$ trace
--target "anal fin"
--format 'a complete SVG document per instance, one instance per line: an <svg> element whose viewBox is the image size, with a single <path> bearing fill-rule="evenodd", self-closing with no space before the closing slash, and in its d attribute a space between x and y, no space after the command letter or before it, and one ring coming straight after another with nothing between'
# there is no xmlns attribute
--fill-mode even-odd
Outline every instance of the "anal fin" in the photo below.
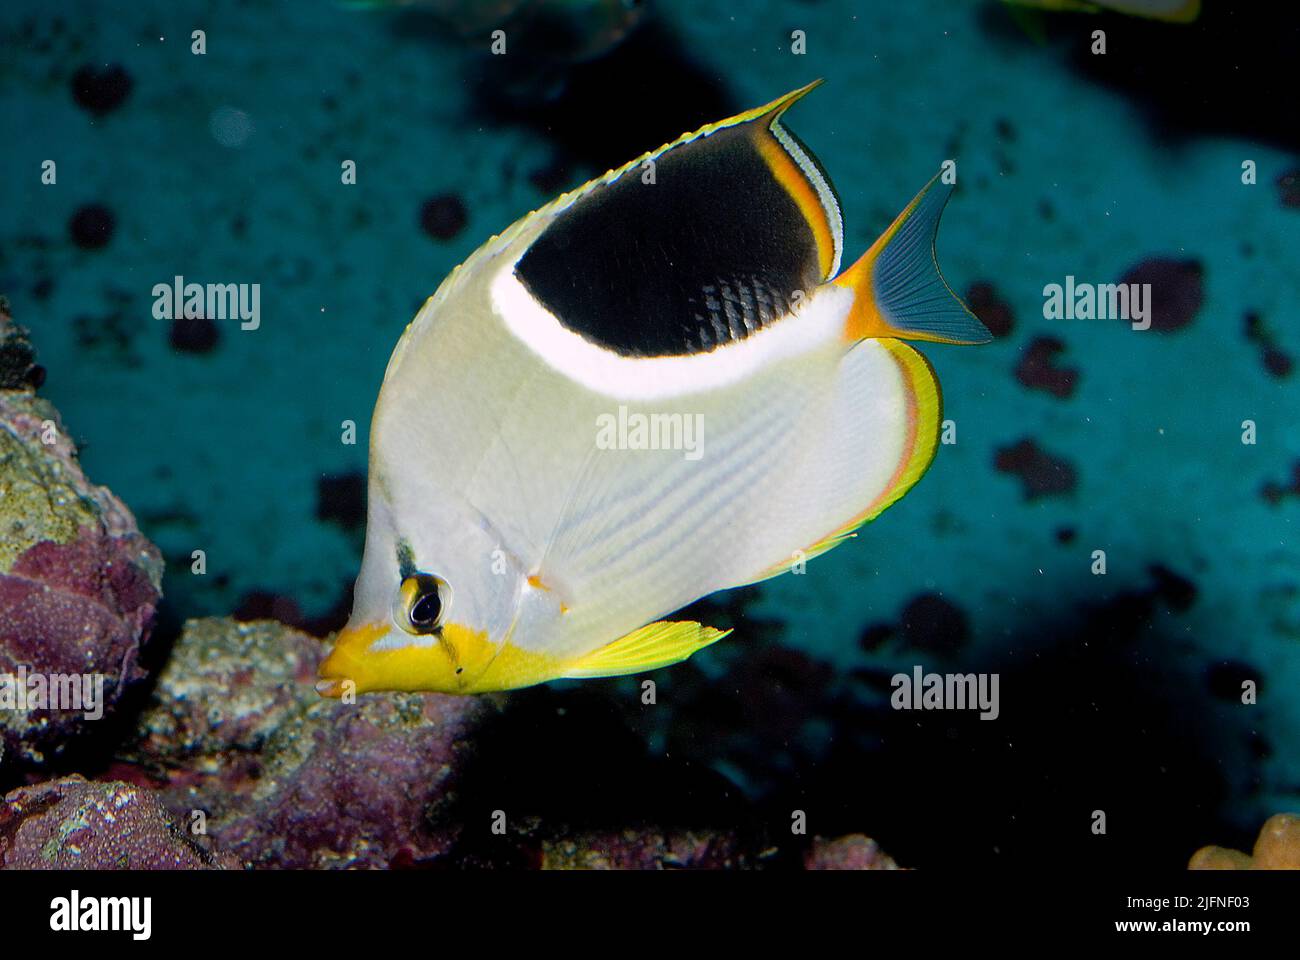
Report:
<svg viewBox="0 0 1300 960"><path fill-rule="evenodd" d="M728 635L731 631L722 631L691 621L655 621L570 663L561 673L561 677L573 679L616 676L644 672L677 663Z"/></svg>

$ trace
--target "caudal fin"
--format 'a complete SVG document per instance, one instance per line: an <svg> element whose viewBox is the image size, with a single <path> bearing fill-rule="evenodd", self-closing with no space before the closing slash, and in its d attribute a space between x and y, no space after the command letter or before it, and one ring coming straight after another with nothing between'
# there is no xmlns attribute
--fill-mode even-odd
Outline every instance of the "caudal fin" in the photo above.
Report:
<svg viewBox="0 0 1300 960"><path fill-rule="evenodd" d="M854 289L856 297L846 325L846 336L852 340L888 337L958 344L977 344L991 341L993 336L947 285L938 268L935 245L939 219L953 188L936 174L873 245L856 263L831 282Z"/></svg>

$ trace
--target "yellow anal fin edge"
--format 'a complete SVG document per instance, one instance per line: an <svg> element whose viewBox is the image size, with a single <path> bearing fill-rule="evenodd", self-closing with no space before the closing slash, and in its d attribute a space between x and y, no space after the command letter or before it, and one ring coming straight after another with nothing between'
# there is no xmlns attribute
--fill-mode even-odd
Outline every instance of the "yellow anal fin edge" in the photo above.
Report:
<svg viewBox="0 0 1300 960"><path fill-rule="evenodd" d="M875 518L904 495L928 469L936 454L942 415L942 394L938 380L929 362L919 351L896 339L880 339L879 343L889 351L898 365L907 389L907 432L898 468L881 493L859 513L842 525L804 549L799 557L785 559L761 572L749 582L754 583L785 573L797 562L812 559L855 537L857 529Z"/></svg>
<svg viewBox="0 0 1300 960"><path fill-rule="evenodd" d="M602 647L569 664L559 675L564 678L575 679L618 676L649 671L680 662L730 634L731 630L722 631L691 621L656 621Z"/></svg>

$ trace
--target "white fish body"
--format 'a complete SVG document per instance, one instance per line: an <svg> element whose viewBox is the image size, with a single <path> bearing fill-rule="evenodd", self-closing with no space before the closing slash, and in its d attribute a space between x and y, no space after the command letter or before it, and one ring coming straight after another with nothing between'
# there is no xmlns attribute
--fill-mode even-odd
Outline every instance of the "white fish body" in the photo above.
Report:
<svg viewBox="0 0 1300 960"><path fill-rule="evenodd" d="M774 575L838 542L840 537L885 508L921 475L934 453L939 413L937 385L926 360L895 336L977 343L987 336L931 266L896 260L888 273L867 271L877 257L837 277L843 231L832 191L810 164L799 169L824 221L797 231L809 288L783 298L762 276L717 284L687 282L687 301L714 305L698 323L664 325L638 305L678 296L677 274L712 276L707 264L687 267L694 250L670 231L661 242L641 244L674 267L669 280L587 278L583 271L618 243L574 226L573 210L623 223L628 205L659 211L669 194L627 198L642 159L563 196L486 243L440 285L398 343L390 361L371 425L369 532L351 620L322 669L321 692L338 696L350 680L358 689L434 689L463 694L539 683L552 678L628 673L679 661L722 635L698 624L659 620L703 595ZM779 142L781 112L808 88L700 132L654 153L662 167L647 191L674 189L674 178L691 174L691 158L671 153L720 131L739 130L759 143ZM902 245L932 253L934 223L946 197L928 187L881 240L916 233ZM933 301L936 281L951 301L926 319L865 306L873 286ZM637 422L661 426L676 449L633 449ZM437 622L410 622L418 597L437 589ZM711 146L724 156L746 149L740 133ZM608 304L629 303L627 322L608 323ZM577 239L541 242L558 222ZM601 192L622 181L623 200L609 200ZM769 245L778 265L786 255L781 237ZM573 256L573 284L555 260ZM593 302L588 326L571 319ZM737 165L763 169L739 152Z"/></svg>

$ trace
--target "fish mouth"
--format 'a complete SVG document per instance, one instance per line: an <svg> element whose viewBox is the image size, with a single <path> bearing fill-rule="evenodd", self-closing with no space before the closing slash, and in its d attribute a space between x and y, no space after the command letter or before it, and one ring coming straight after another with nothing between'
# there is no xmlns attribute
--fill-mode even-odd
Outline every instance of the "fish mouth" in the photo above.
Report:
<svg viewBox="0 0 1300 960"><path fill-rule="evenodd" d="M368 623L357 627L347 626L337 634L333 648L317 669L319 679L315 685L316 692L323 697L337 699L349 692L356 693L366 690L365 680L369 671L364 660L374 642L388 632L387 626L380 623Z"/></svg>
<svg viewBox="0 0 1300 960"><path fill-rule="evenodd" d="M321 696L325 698L336 699L341 699L345 691L346 683L343 679L323 679L317 681L315 685L316 692Z"/></svg>

